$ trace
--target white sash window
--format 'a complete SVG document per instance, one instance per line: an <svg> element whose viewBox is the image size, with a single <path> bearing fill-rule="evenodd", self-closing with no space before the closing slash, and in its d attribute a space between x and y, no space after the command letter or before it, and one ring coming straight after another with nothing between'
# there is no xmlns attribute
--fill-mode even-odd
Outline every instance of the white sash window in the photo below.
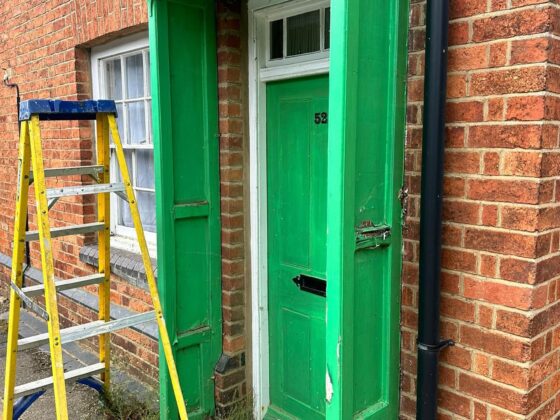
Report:
<svg viewBox="0 0 560 420"><path fill-rule="evenodd" d="M154 249L156 226L154 168L151 111L151 92L149 66L149 54L147 34L143 34L123 38L110 44L92 49L91 59L92 65L92 77L95 99L114 99L117 105L119 131L125 152L128 167L137 199L141 217L148 242ZM137 251L136 238L128 204L114 196L111 203L112 215L112 233L116 236L112 242L116 246L130 250ZM111 180L118 181L118 168L113 144L111 147Z"/></svg>

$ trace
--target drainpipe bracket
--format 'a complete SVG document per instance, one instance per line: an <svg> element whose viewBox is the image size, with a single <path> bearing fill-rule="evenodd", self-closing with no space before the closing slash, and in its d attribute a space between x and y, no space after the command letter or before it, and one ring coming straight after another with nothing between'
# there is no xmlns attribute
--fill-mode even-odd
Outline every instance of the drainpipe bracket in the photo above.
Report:
<svg viewBox="0 0 560 420"><path fill-rule="evenodd" d="M451 339L446 339L435 345L426 344L418 342L417 345L418 349L423 351L434 352L438 353L442 350L448 347L456 345L455 344L455 342Z"/></svg>

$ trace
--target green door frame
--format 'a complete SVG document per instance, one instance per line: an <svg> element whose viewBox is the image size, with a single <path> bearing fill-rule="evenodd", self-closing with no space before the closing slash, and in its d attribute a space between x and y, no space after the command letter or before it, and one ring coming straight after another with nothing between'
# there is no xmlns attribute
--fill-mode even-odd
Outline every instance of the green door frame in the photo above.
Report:
<svg viewBox="0 0 560 420"><path fill-rule="evenodd" d="M408 0L381 1L363 0L332 0L329 132L327 242L327 383L327 419L371 418L396 419L399 411L400 305L401 251L402 236L399 191L403 182L403 159L405 134ZM358 324L370 321L355 317L355 301L363 298L365 291L355 289L356 284L373 288L372 282L380 282L383 310L385 321L381 354L366 354L373 349L363 349L354 333ZM368 249L357 247L357 229L381 224L391 227L390 246ZM355 385L364 367L373 364L372 358L381 358L386 368L376 373L381 379L380 389L375 393ZM385 196L371 200L381 184ZM379 166L383 170L376 176L367 176L378 171Z"/></svg>
<svg viewBox="0 0 560 420"><path fill-rule="evenodd" d="M397 418L399 402L399 323L401 255L401 211L398 195L403 179L403 153L405 129L408 0L383 1L361 0L332 0L328 176L327 299L327 419L366 418ZM214 0L149 0L149 9L158 238L158 276L163 305L191 418L203 418L214 413L213 370L221 351L219 159L217 116L217 86L215 10ZM353 373L369 360L367 354L356 355L354 304L356 299L355 283L373 280L381 284L384 315L391 321L382 331L385 337L381 356L389 368L378 373L382 380L377 393L355 387ZM392 231L388 246L372 250L356 248L356 229L365 223L389 225ZM176 418L175 404L164 365L160 369L162 419ZM364 190L377 187L383 185L382 198L373 204L362 199ZM359 277L371 264L370 257L385 268L370 279ZM363 176L383 168L382 176ZM372 148L381 151L373 156L364 152Z"/></svg>

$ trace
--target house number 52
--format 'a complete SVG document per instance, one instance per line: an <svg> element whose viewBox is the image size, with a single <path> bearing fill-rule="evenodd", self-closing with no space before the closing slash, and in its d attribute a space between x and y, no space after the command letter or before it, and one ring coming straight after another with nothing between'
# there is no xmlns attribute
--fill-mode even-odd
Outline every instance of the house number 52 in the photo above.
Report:
<svg viewBox="0 0 560 420"><path fill-rule="evenodd" d="M326 112L322 112L320 113L315 113L315 116L314 120L315 124L319 125L320 124L327 124L328 122L328 115Z"/></svg>

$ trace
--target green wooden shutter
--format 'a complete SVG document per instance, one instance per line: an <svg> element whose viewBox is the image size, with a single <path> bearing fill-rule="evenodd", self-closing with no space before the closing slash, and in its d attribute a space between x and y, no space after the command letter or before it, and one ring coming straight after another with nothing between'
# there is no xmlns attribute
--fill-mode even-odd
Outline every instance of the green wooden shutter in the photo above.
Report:
<svg viewBox="0 0 560 420"><path fill-rule="evenodd" d="M213 369L221 351L221 325L219 160L217 116L217 77L214 2L205 0L152 0L149 4L151 70L156 181L158 257L158 279L167 324L174 350L181 382L190 418L202 418L213 413L214 407ZM175 402L165 366L161 356L160 371L162 418L176 418Z"/></svg>
<svg viewBox="0 0 560 420"><path fill-rule="evenodd" d="M327 296L327 419L367 418L394 419L398 418L399 372L399 314L401 259L401 210L398 197L403 177L403 155L405 114L406 48L408 1L332 0L332 7L328 181ZM392 234L388 245L373 249L357 247L357 229L373 225L389 225Z"/></svg>

